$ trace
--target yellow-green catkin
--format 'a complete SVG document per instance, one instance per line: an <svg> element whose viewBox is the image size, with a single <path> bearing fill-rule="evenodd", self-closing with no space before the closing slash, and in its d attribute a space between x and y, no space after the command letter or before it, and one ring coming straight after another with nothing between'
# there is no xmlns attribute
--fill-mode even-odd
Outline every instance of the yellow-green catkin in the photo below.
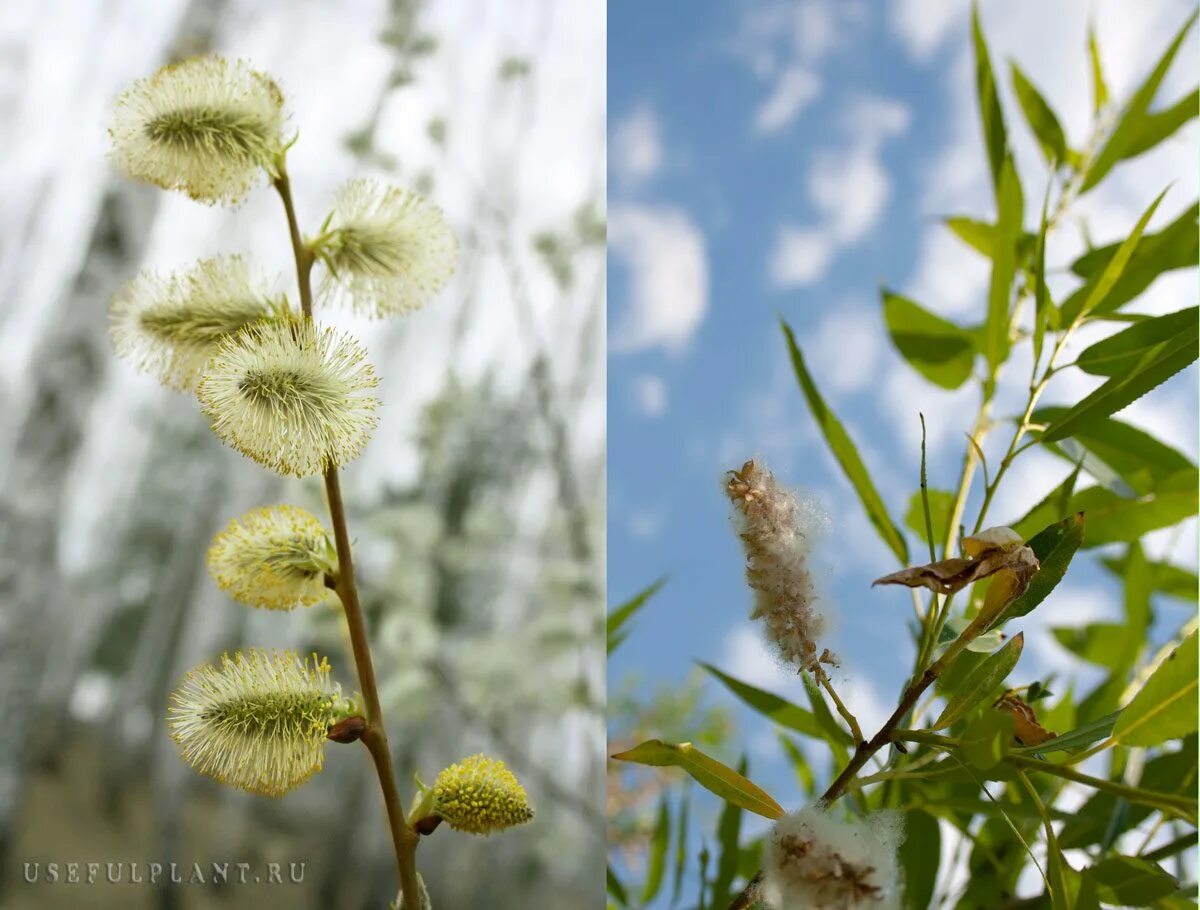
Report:
<svg viewBox="0 0 1200 910"><path fill-rule="evenodd" d="M420 309L444 286L454 272L458 249L457 240L438 207L414 192L364 179L349 181L336 195L325 232L313 242L314 253L327 269L321 300L346 306L362 315L381 318Z"/></svg>
<svg viewBox="0 0 1200 910"><path fill-rule="evenodd" d="M282 315L286 310L286 300L272 297L264 282L252 273L243 257L227 256L203 260L190 268L166 274L144 271L121 287L111 300L109 311L109 334L116 353L142 371L155 375L165 386L183 391L193 391L219 341L247 327Z"/></svg>
<svg viewBox="0 0 1200 910"><path fill-rule="evenodd" d="M276 473L298 477L312 476L354 460L369 440L376 425L377 398L368 393L379 383L362 347L355 339L329 328L316 327L310 321L293 319L257 324L223 340L216 349L197 388L197 397L215 433L226 443Z"/></svg>
<svg viewBox="0 0 1200 910"><path fill-rule="evenodd" d="M305 510L287 504L252 510L232 522L215 537L207 553L208 569L220 587L239 603L258 608L284 611L321 602L329 595L325 577L333 574L335 558L328 533L317 518Z"/></svg>
<svg viewBox="0 0 1200 910"><path fill-rule="evenodd" d="M333 723L358 711L355 700L343 698L338 683L331 681L329 663L315 655L303 660L295 651L268 652L256 649L222 656L219 665L205 664L190 671L171 697L167 725L183 759L197 771L235 789L277 798L300 786L322 768L326 731Z"/></svg>
<svg viewBox="0 0 1200 910"><path fill-rule="evenodd" d="M500 761L478 753L450 766L439 773L433 787L434 811L456 830L485 835L530 821L534 814L524 790L513 773Z"/></svg>
<svg viewBox="0 0 1200 910"><path fill-rule="evenodd" d="M276 163L285 146L284 97L276 82L244 61L212 56L190 58L164 67L149 78L137 81L116 100L109 131L112 161L125 175L166 189L182 191L195 200L211 204L236 202L265 176L276 176Z"/></svg>

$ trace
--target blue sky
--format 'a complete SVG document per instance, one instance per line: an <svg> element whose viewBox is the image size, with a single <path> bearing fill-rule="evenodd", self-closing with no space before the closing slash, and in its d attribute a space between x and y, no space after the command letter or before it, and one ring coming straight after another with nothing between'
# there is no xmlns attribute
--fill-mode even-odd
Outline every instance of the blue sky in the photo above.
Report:
<svg viewBox="0 0 1200 910"><path fill-rule="evenodd" d="M802 691L762 653L748 610L741 560L719 484L722 472L753 455L764 456L784 481L811 491L832 520L816 558L852 705L868 725L883 718L913 660L903 624L912 611L907 596L869 583L894 567L817 435L790 371L776 318L793 324L818 383L858 443L895 517L900 518L917 481L920 409L930 423L930 485L952 487L977 400L973 385L942 393L905 368L884 334L877 291L885 283L944 315L968 323L981 321L988 266L939 227L936 216L955 213L991 217L990 190L976 116L965 3L931 0L872 3L825 0L642 3L612 0L608 14L609 194L610 204L608 581L614 604L665 573L671 581L609 664L610 687L633 672L652 684L683 679L698 657L785 695ZM1089 16L1096 24L1111 89L1123 98L1145 73L1192 7L1186 0L1147 1L1134 20L1118 2L1054 4L1015 0L981 5L995 64L1008 91L1007 59L1014 57L1059 112L1071 144L1082 144L1092 110L1084 41ZM1173 141L1118 170L1079 206L1099 243L1128 231L1142 209L1171 180L1176 181L1153 225L1166 224L1197 197L1195 123ZM1054 617L1030 620L1021 677L1070 664L1043 628L1117 614L1120 589L1098 570L1078 569L1053 601ZM1190 370L1120 415L1196 456L1196 375ZM1036 449L1020 460L988 523L1015 520L1070 468ZM786 804L800 798L762 722L739 714L755 776ZM1035 219L1047 172L1018 112L1010 103L1006 115L1026 193L1027 220ZM1166 313L1195 303L1195 275L1180 272L1159 280L1138 309ZM1197 551L1194 521L1180 535L1154 534L1152 550L1184 562ZM1065 265L1083 248L1080 231L1068 227L1051 244L1050 261ZM1027 354L1000 395L1000 414L1019 408ZM1046 400L1078 400L1093 384L1071 371ZM1160 98L1173 102L1195 74L1176 66ZM1184 607L1164 601L1159 616L1174 628L1184 618ZM1195 33L1179 57L1195 60Z"/></svg>

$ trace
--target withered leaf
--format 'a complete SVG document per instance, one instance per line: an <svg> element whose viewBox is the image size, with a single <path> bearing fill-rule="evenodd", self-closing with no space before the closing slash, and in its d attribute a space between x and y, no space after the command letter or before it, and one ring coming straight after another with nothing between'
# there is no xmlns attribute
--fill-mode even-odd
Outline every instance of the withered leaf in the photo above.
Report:
<svg viewBox="0 0 1200 910"><path fill-rule="evenodd" d="M877 579L873 585L899 584L911 587L924 587L943 595L952 594L979 580L1006 570L1001 587L1007 600L1020 595L1040 566L1031 549L1022 544L1015 533L1005 528L993 528L964 540L964 550L970 555L947 559L920 566L910 567Z"/></svg>
<svg viewBox="0 0 1200 910"><path fill-rule="evenodd" d="M1038 721L1036 713L1032 707L1015 695L1007 693L996 702L995 707L1012 715L1014 719L1014 730L1016 738L1023 746L1035 746L1040 745L1056 737L1055 733L1045 730Z"/></svg>

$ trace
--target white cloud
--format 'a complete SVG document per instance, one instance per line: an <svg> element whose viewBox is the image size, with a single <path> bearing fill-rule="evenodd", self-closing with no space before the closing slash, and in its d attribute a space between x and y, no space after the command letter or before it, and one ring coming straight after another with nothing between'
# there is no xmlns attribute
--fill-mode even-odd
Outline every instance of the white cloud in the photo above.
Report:
<svg viewBox="0 0 1200 910"><path fill-rule="evenodd" d="M859 304L833 305L825 313L814 334L806 339L803 348L812 364L814 373L819 376L822 387L833 393L855 393L868 388L877 376L884 344L880 317Z"/></svg>
<svg viewBox="0 0 1200 910"><path fill-rule="evenodd" d="M801 287L817 283L825 276L838 249L861 241L880 223L891 195L891 180L880 159L885 141L905 131L911 119L909 109L899 102L877 97L861 97L847 107L841 126L848 138L843 146L823 150L816 155L807 183L809 196L819 216L817 225L804 227L785 225L780 228L769 264L770 280L778 288Z"/></svg>
<svg viewBox="0 0 1200 910"><path fill-rule="evenodd" d="M793 700L804 695L803 685L796 673L784 669L780 662L769 650L757 626L747 621L738 623L726 636L726 647L724 656L718 666L735 678Z"/></svg>
<svg viewBox="0 0 1200 910"><path fill-rule="evenodd" d="M968 5L950 0L898 0L892 6L892 26L901 39L911 57L919 61L928 58L951 32L955 23L965 18Z"/></svg>
<svg viewBox="0 0 1200 910"><path fill-rule="evenodd" d="M650 374L644 374L635 378L633 384L633 390L640 413L644 416L651 418L657 418L665 412L667 403L667 393L665 384L661 377Z"/></svg>
<svg viewBox="0 0 1200 910"><path fill-rule="evenodd" d="M770 94L757 110L755 124L757 131L766 134L778 132L797 118L804 109L817 98L821 88L821 82L817 76L800 66L788 67L779 78Z"/></svg>
<svg viewBox="0 0 1200 910"><path fill-rule="evenodd" d="M610 208L608 231L609 250L630 272L630 293L626 306L618 318L611 342L612 351L629 353L659 347L676 354L683 349L703 320L708 302L708 269L703 235L688 215L678 208L622 204Z"/></svg>
<svg viewBox="0 0 1200 910"><path fill-rule="evenodd" d="M661 169L664 157L660 123L654 110L645 104L636 108L633 112L614 127L611 151L614 169L619 179L630 184L653 178Z"/></svg>
<svg viewBox="0 0 1200 910"><path fill-rule="evenodd" d="M770 260L770 276L772 284L778 288L788 288L808 286L816 283L824 277L831 263L835 249L833 237L830 232L817 229L803 229L785 225L779 230Z"/></svg>
<svg viewBox="0 0 1200 910"><path fill-rule="evenodd" d="M664 517L660 511L645 509L636 509L629 513L628 522L628 530L631 537L640 541L653 540L661 534L665 523Z"/></svg>

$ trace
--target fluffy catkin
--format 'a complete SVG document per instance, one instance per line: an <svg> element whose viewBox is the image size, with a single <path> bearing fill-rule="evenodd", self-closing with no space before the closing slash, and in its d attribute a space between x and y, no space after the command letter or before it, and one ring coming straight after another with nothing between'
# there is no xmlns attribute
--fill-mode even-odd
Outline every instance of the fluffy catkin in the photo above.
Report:
<svg viewBox="0 0 1200 910"><path fill-rule="evenodd" d="M901 815L892 811L877 811L864 818L844 820L833 816L827 808L818 806L808 807L779 819L765 842L763 858L763 897L774 910L897 910L902 889L895 850L902 836Z"/></svg>
<svg viewBox="0 0 1200 910"><path fill-rule="evenodd" d="M725 490L733 504L735 524L746 554L748 583L755 595L755 606L750 618L763 621L767 636L784 662L802 669L816 670L822 658L831 662L833 658L819 649L818 641L825 627L825 619L819 610L808 564L813 539L825 520L812 500L801 500L796 493L781 486L771 472L759 462L750 459L738 470L729 471L726 476Z"/></svg>

